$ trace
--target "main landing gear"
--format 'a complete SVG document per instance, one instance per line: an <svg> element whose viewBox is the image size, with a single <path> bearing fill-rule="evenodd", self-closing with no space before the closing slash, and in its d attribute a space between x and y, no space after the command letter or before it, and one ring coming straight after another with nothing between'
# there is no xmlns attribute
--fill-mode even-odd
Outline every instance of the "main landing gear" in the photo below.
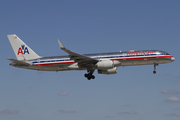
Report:
<svg viewBox="0 0 180 120"><path fill-rule="evenodd" d="M158 64L154 64L154 69L153 73L156 74L156 68L157 70L156 66L158 66Z"/></svg>
<svg viewBox="0 0 180 120"><path fill-rule="evenodd" d="M93 74L94 70L91 70L90 72L89 70L87 74L84 74L84 75L88 80L95 79L95 76Z"/></svg>
<svg viewBox="0 0 180 120"><path fill-rule="evenodd" d="M95 79L95 76L90 73L86 74L83 75L89 80L94 79Z"/></svg>

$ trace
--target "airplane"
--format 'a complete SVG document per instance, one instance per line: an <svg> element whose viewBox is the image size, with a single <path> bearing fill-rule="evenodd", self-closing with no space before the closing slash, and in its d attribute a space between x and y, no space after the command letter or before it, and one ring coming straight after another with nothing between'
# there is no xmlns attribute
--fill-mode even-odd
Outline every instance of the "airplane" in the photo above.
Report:
<svg viewBox="0 0 180 120"><path fill-rule="evenodd" d="M60 48L64 51L69 55L64 56L44 57L38 55L28 46L16 35L14 34L10 34L12 35L7 35L8 38L12 47L17 58L17 59L10 58L6 58L11 61L10 65L15 67L28 69L44 71L56 71L77 70L87 70L87 73L83 75L89 80L94 79L96 78L93 74L96 69L97 69L98 73L101 74L116 74L117 72L117 67L122 66L147 65L154 65L154 69L153 73L156 74L156 66L160 64L173 62L175 59L173 56L166 52L158 50L133 50L122 52L101 53L91 54L81 54L71 51L70 50L65 48L61 41L59 39L58 41Z"/></svg>

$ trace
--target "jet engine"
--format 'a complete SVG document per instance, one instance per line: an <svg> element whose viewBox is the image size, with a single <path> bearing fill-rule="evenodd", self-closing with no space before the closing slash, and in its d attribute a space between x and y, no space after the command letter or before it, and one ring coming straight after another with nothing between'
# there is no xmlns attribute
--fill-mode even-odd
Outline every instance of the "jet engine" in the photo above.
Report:
<svg viewBox="0 0 180 120"><path fill-rule="evenodd" d="M114 68L114 64L113 61L109 60L101 60L103 61L99 61L96 65L97 68L100 69L109 69Z"/></svg>
<svg viewBox="0 0 180 120"><path fill-rule="evenodd" d="M120 66L122 64L120 62L115 60L116 61L106 60L101 60L103 61L99 61L95 66L98 68L96 69L112 69L112 68Z"/></svg>
<svg viewBox="0 0 180 120"><path fill-rule="evenodd" d="M98 69L98 73L101 74L116 74L117 72L117 67L115 67L111 69L105 69L107 70L103 69L102 71L102 69Z"/></svg>

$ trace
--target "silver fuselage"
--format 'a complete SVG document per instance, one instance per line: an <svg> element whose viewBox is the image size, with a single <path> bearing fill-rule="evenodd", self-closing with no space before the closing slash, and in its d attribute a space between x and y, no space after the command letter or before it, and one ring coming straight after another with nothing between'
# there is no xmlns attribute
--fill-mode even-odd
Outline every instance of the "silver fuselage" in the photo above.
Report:
<svg viewBox="0 0 180 120"><path fill-rule="evenodd" d="M85 54L83 55L94 59L95 59L99 61L104 60L118 61L121 64L118 64L114 67L124 66L143 65L156 64L160 64L167 63L171 62L175 60L175 58L169 54L163 51L155 50L145 50L141 51L136 51L118 52L107 53L89 54ZM16 67L29 69L45 71L55 71L74 70L87 70L87 68L80 67L75 61L70 59L69 56L57 56L53 57L41 57L41 58L24 61L25 62L31 64L27 66L25 65L20 65L15 63L9 64ZM93 69L99 69L94 66L95 68Z"/></svg>

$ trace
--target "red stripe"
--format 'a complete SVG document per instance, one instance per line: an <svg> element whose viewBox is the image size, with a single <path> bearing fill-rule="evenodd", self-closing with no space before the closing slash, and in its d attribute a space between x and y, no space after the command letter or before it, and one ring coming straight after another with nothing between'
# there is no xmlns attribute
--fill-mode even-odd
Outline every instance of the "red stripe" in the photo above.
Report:
<svg viewBox="0 0 180 120"><path fill-rule="evenodd" d="M75 62L73 61L69 62L64 62L52 63L46 63L36 64L36 66L43 65L50 65L63 64L70 64Z"/></svg>

